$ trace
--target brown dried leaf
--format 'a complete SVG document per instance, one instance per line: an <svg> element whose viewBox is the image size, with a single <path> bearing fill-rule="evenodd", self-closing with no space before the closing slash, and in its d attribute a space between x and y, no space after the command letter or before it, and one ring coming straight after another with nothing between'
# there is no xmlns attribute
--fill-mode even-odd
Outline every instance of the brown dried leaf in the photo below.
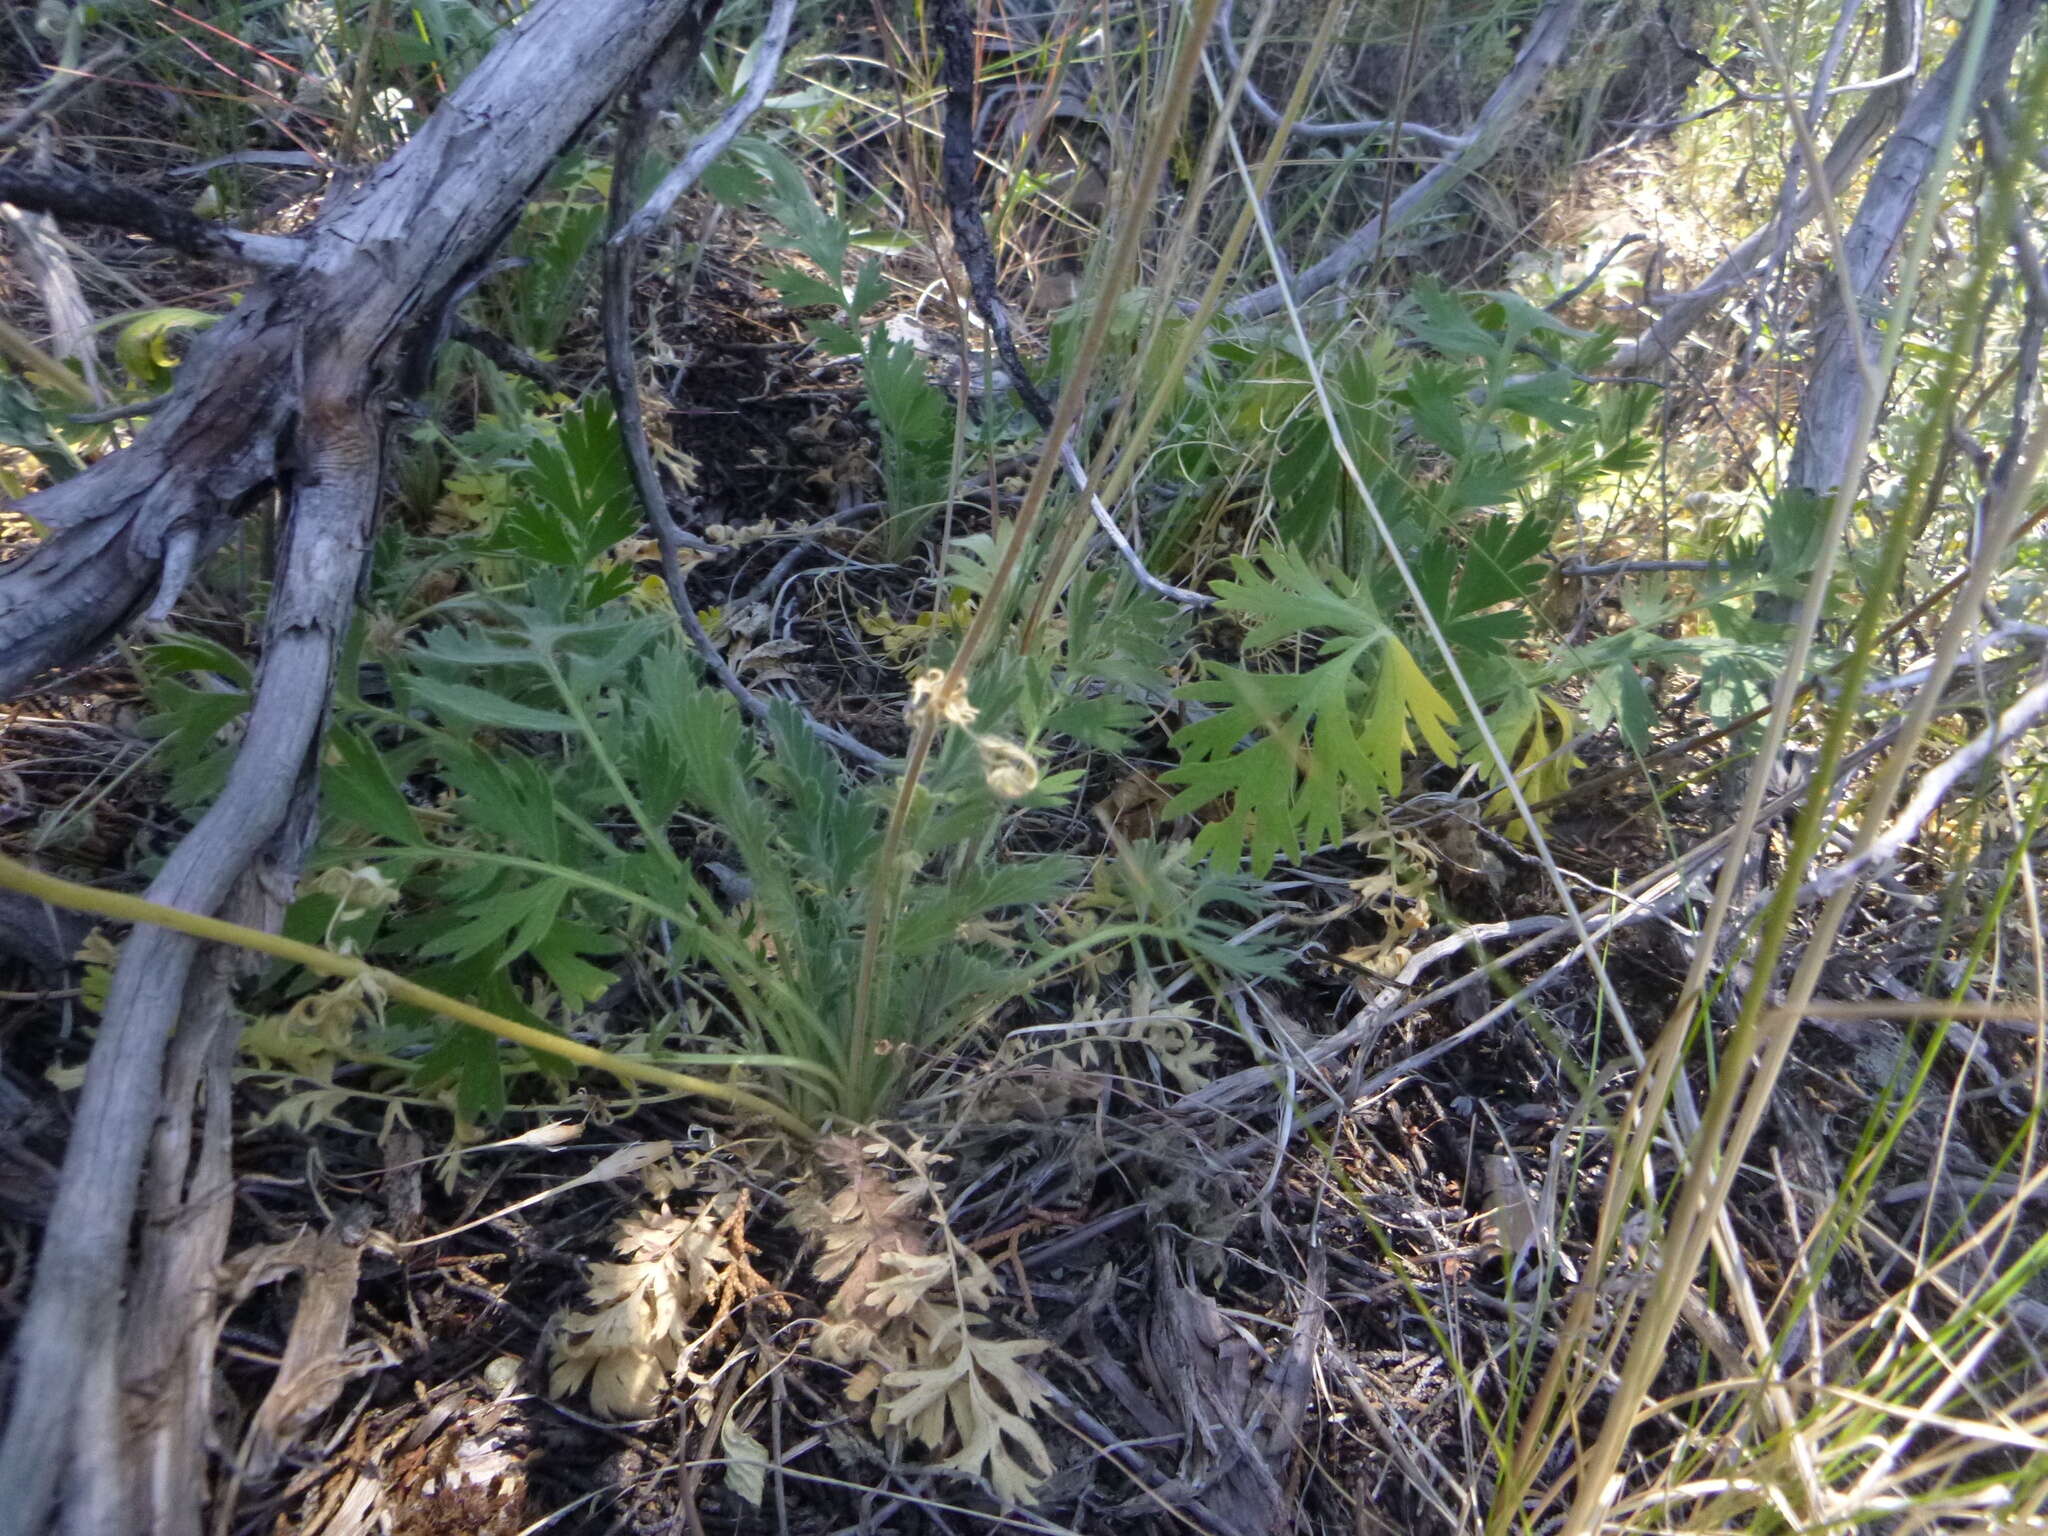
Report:
<svg viewBox="0 0 2048 1536"><path fill-rule="evenodd" d="M592 1409L602 1417L634 1419L650 1415L682 1358L696 1315L724 1294L726 1278L739 1262L724 1233L737 1197L722 1194L687 1216L659 1210L621 1220L614 1246L625 1263L591 1265L586 1289L591 1310L562 1314L553 1340L550 1394L561 1397L587 1386Z"/></svg>
<svg viewBox="0 0 2048 1536"><path fill-rule="evenodd" d="M1053 1471L1050 1456L1029 1416L1050 1398L1044 1382L1023 1361L1047 1346L1043 1340L996 1341L975 1337L964 1313L954 1311L953 1322L934 1343L941 1352L935 1365L891 1372L882 1383L881 1421L888 1427L905 1429L932 1450L939 1450L956 1434L959 1448L939 1466L985 1480L1007 1506L1031 1502L1038 1484Z"/></svg>
<svg viewBox="0 0 2048 1536"><path fill-rule="evenodd" d="M829 1316L850 1322L870 1306L869 1292L884 1273L887 1256L921 1256L929 1251L929 1229L917 1211L930 1194L930 1182L922 1177L894 1180L873 1164L868 1150L851 1138L839 1137L820 1145L819 1157L843 1176L845 1185L827 1201L813 1201L798 1209L799 1224L819 1240L822 1249L813 1267L820 1278L842 1280L826 1308Z"/></svg>

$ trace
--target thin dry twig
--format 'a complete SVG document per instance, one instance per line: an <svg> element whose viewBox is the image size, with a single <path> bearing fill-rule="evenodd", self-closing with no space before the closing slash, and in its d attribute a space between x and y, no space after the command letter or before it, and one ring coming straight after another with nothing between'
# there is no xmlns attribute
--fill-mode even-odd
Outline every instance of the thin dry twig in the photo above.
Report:
<svg viewBox="0 0 2048 1536"><path fill-rule="evenodd" d="M764 104L778 77L789 42L796 9L795 0L776 0L753 50L751 70L745 89L714 126L694 143L681 161L664 178L636 212L626 219L609 238L613 246L638 245L666 218L676 203L694 187L706 169L720 157Z"/></svg>
<svg viewBox="0 0 2048 1536"><path fill-rule="evenodd" d="M2011 705L1999 712L1990 726L1942 762L1927 771L1901 812L1855 856L1819 874L1801 894L1825 898L1892 861L1933 815L1960 782L2048 714L2048 681L2027 690Z"/></svg>
<svg viewBox="0 0 2048 1536"><path fill-rule="evenodd" d="M1231 319L1243 322L1266 319L1344 280L1381 248L1386 235L1424 212L1496 154L1508 131L1559 64L1583 6L1583 0L1550 0L1530 25L1517 60L1483 107L1468 141L1394 198L1390 204L1290 282L1277 282L1234 300L1224 311Z"/></svg>
<svg viewBox="0 0 2048 1536"><path fill-rule="evenodd" d="M1450 133L1406 119L1365 118L1341 122L1285 122L1284 115L1249 81L1232 31L1234 6L1231 0L1224 0L1216 21L1215 36L1226 63L1233 74L1242 77L1242 96L1256 114L1273 127L1282 128L1292 137L1308 139L1353 139L1376 134L1419 139L1445 150L1460 150L1471 143L1473 135Z"/></svg>
<svg viewBox="0 0 2048 1536"><path fill-rule="evenodd" d="M745 684L709 636L689 596L679 551L717 552L719 548L681 530L671 512L647 436L631 335L630 306L641 241L632 234L637 225L652 229L740 130L765 98L779 71L796 0L776 0L747 91L665 180L661 191L628 220L625 201L661 101L673 92L679 76L701 44L701 19L695 23L695 35L651 65L634 90L632 107L618 134L610 203L611 233L603 250L601 312L606 375L636 491L656 537L663 579L679 622L709 672L752 721L766 719L769 705ZM888 759L855 738L804 713L806 725L823 740L865 765L880 766Z"/></svg>
<svg viewBox="0 0 2048 1536"><path fill-rule="evenodd" d="M17 142L41 120L52 116L61 107L97 84L105 72L126 60L128 51L124 44L116 44L100 52L74 69L59 65L52 67L51 76L30 100L0 125L0 150L5 150Z"/></svg>
<svg viewBox="0 0 2048 1536"><path fill-rule="evenodd" d="M1034 382L1017 349L1010 320L998 290L994 255L984 222L974 176L974 34L961 0L937 0L932 15L942 43L945 92L942 158L942 180L955 247L968 278L975 307L994 342L1016 392L1040 428L1051 435L1055 424L1052 404ZM1139 552L1091 486L1087 472L1069 438L1062 437L1057 446L1059 462L1136 582L1157 595L1188 608L1212 607L1216 599L1169 583L1151 573Z"/></svg>

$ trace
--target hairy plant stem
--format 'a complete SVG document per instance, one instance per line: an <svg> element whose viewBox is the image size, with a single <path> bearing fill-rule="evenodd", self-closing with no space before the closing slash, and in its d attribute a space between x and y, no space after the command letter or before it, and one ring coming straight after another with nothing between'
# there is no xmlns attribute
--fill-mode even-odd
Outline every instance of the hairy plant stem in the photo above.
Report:
<svg viewBox="0 0 2048 1536"><path fill-rule="evenodd" d="M207 942L228 944L280 959L321 975L367 982L388 996L535 1051L608 1072L624 1080L645 1082L707 1099L763 1117L790 1134L808 1141L812 1128L780 1104L748 1090L626 1058L512 1020L408 980L364 960L258 929L43 874L0 854L0 885L59 907L125 922L152 924Z"/></svg>

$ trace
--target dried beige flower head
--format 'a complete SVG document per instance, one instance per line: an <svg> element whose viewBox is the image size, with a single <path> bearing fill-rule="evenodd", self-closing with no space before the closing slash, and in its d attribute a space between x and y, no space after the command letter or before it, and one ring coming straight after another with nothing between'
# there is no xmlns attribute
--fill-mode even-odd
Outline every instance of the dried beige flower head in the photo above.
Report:
<svg viewBox="0 0 2048 1536"><path fill-rule="evenodd" d="M1030 794L1040 782L1041 772L1036 759L1025 749L1009 741L990 735L978 735L974 738L980 756L985 780L994 792L1006 799L1019 799Z"/></svg>
<svg viewBox="0 0 2048 1536"><path fill-rule="evenodd" d="M303 893L323 893L333 895L338 901L337 921L347 921L366 912L396 905L402 892L377 868L369 865L353 869L335 865L300 883Z"/></svg>
<svg viewBox="0 0 2048 1536"><path fill-rule="evenodd" d="M951 679L945 670L932 667L912 681L910 702L905 713L912 724L921 724L928 715L963 729L971 728L978 716L978 710L969 702L964 678Z"/></svg>
<svg viewBox="0 0 2048 1536"><path fill-rule="evenodd" d="M934 720L955 726L967 734L978 750L985 781L993 792L1007 799L1019 799L1031 793L1038 785L1042 774L1035 758L1024 747L999 736L972 730L979 712L968 700L964 679L950 679L947 671L932 667L913 680L906 718L915 726Z"/></svg>

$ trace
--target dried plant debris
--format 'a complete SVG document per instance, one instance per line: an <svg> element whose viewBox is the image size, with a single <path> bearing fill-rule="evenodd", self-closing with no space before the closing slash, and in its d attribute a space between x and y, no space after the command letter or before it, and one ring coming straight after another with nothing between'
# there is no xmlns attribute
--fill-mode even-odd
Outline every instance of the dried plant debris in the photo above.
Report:
<svg viewBox="0 0 2048 1536"><path fill-rule="evenodd" d="M1163 1229L1154 1233L1155 1302L1145 1340L1143 1364L1155 1397L1180 1421L1183 1461L1178 1479L1162 1492L1195 1518L1200 1528L1222 1532L1264 1532L1289 1530L1299 1498L1302 1435L1314 1389L1314 1366L1325 1332L1327 1269L1321 1252L1312 1253L1295 1323L1285 1346L1268 1353L1210 1297L1187 1282L1185 1260Z"/></svg>
<svg viewBox="0 0 2048 1536"><path fill-rule="evenodd" d="M245 1474L257 1480L268 1477L301 1434L322 1417L352 1377L392 1364L389 1352L373 1342L350 1348L348 1341L368 1227L363 1210L350 1208L323 1232L303 1231L290 1241L256 1247L234 1258L229 1267L230 1294L240 1301L260 1286L299 1274L302 1286L278 1373L247 1431L241 1460Z"/></svg>
<svg viewBox="0 0 2048 1536"><path fill-rule="evenodd" d="M671 1212L665 1201L621 1220L613 1244L622 1262L591 1264L586 1309L559 1317L551 1348L550 1394L560 1398L586 1389L592 1411L608 1419L635 1420L652 1416L664 1392L681 1378L697 1351L723 1334L734 1308L771 1288L750 1266L744 1231L747 1207L745 1190L730 1189L704 1197L691 1211Z"/></svg>
<svg viewBox="0 0 2048 1536"><path fill-rule="evenodd" d="M287 1485L276 1530L311 1536L512 1536L531 1528L528 1471L532 1432L523 1415L520 1394L512 1389L518 1362L500 1356L480 1389L457 1383L421 1394L418 1399L358 1418L351 1433Z"/></svg>
<svg viewBox="0 0 2048 1536"><path fill-rule="evenodd" d="M978 1337L972 1330L973 1313L956 1304L920 1302L905 1338L912 1359L929 1362L917 1368L891 1370L882 1375L875 1420L888 1434L906 1433L931 1452L957 1446L937 1467L984 1479L1005 1504L1029 1503L1052 1466L1047 1448L1031 1422L1034 1412L1050 1399L1044 1382L1024 1361L1046 1345L1038 1339L999 1341Z"/></svg>
<svg viewBox="0 0 2048 1536"><path fill-rule="evenodd" d="M840 1137L820 1145L819 1157L838 1187L829 1194L815 1189L794 1205L794 1223L822 1247L814 1268L820 1279L840 1281L812 1347L818 1357L854 1368L845 1390L851 1402L872 1404L870 1424L898 1461L911 1443L938 1458L933 1468L981 1479L1005 1505L1029 1503L1054 1465L1033 1420L1050 1393L1027 1359L1047 1346L1038 1339L999 1341L979 1332L999 1284L986 1263L957 1240L946 1226L933 1167L944 1160L915 1143L899 1149L884 1141Z"/></svg>
<svg viewBox="0 0 2048 1536"><path fill-rule="evenodd" d="M970 1107L962 1118L987 1121L1059 1120L1074 1110L1092 1107L1112 1084L1151 1083L1191 1095L1211 1082L1218 1056L1214 1043L1203 1034L1203 1020L1195 1007L1161 1001L1142 977L1115 1008L1100 998L1089 998L1066 1023L1033 1027L1008 1034L969 1083Z"/></svg>

